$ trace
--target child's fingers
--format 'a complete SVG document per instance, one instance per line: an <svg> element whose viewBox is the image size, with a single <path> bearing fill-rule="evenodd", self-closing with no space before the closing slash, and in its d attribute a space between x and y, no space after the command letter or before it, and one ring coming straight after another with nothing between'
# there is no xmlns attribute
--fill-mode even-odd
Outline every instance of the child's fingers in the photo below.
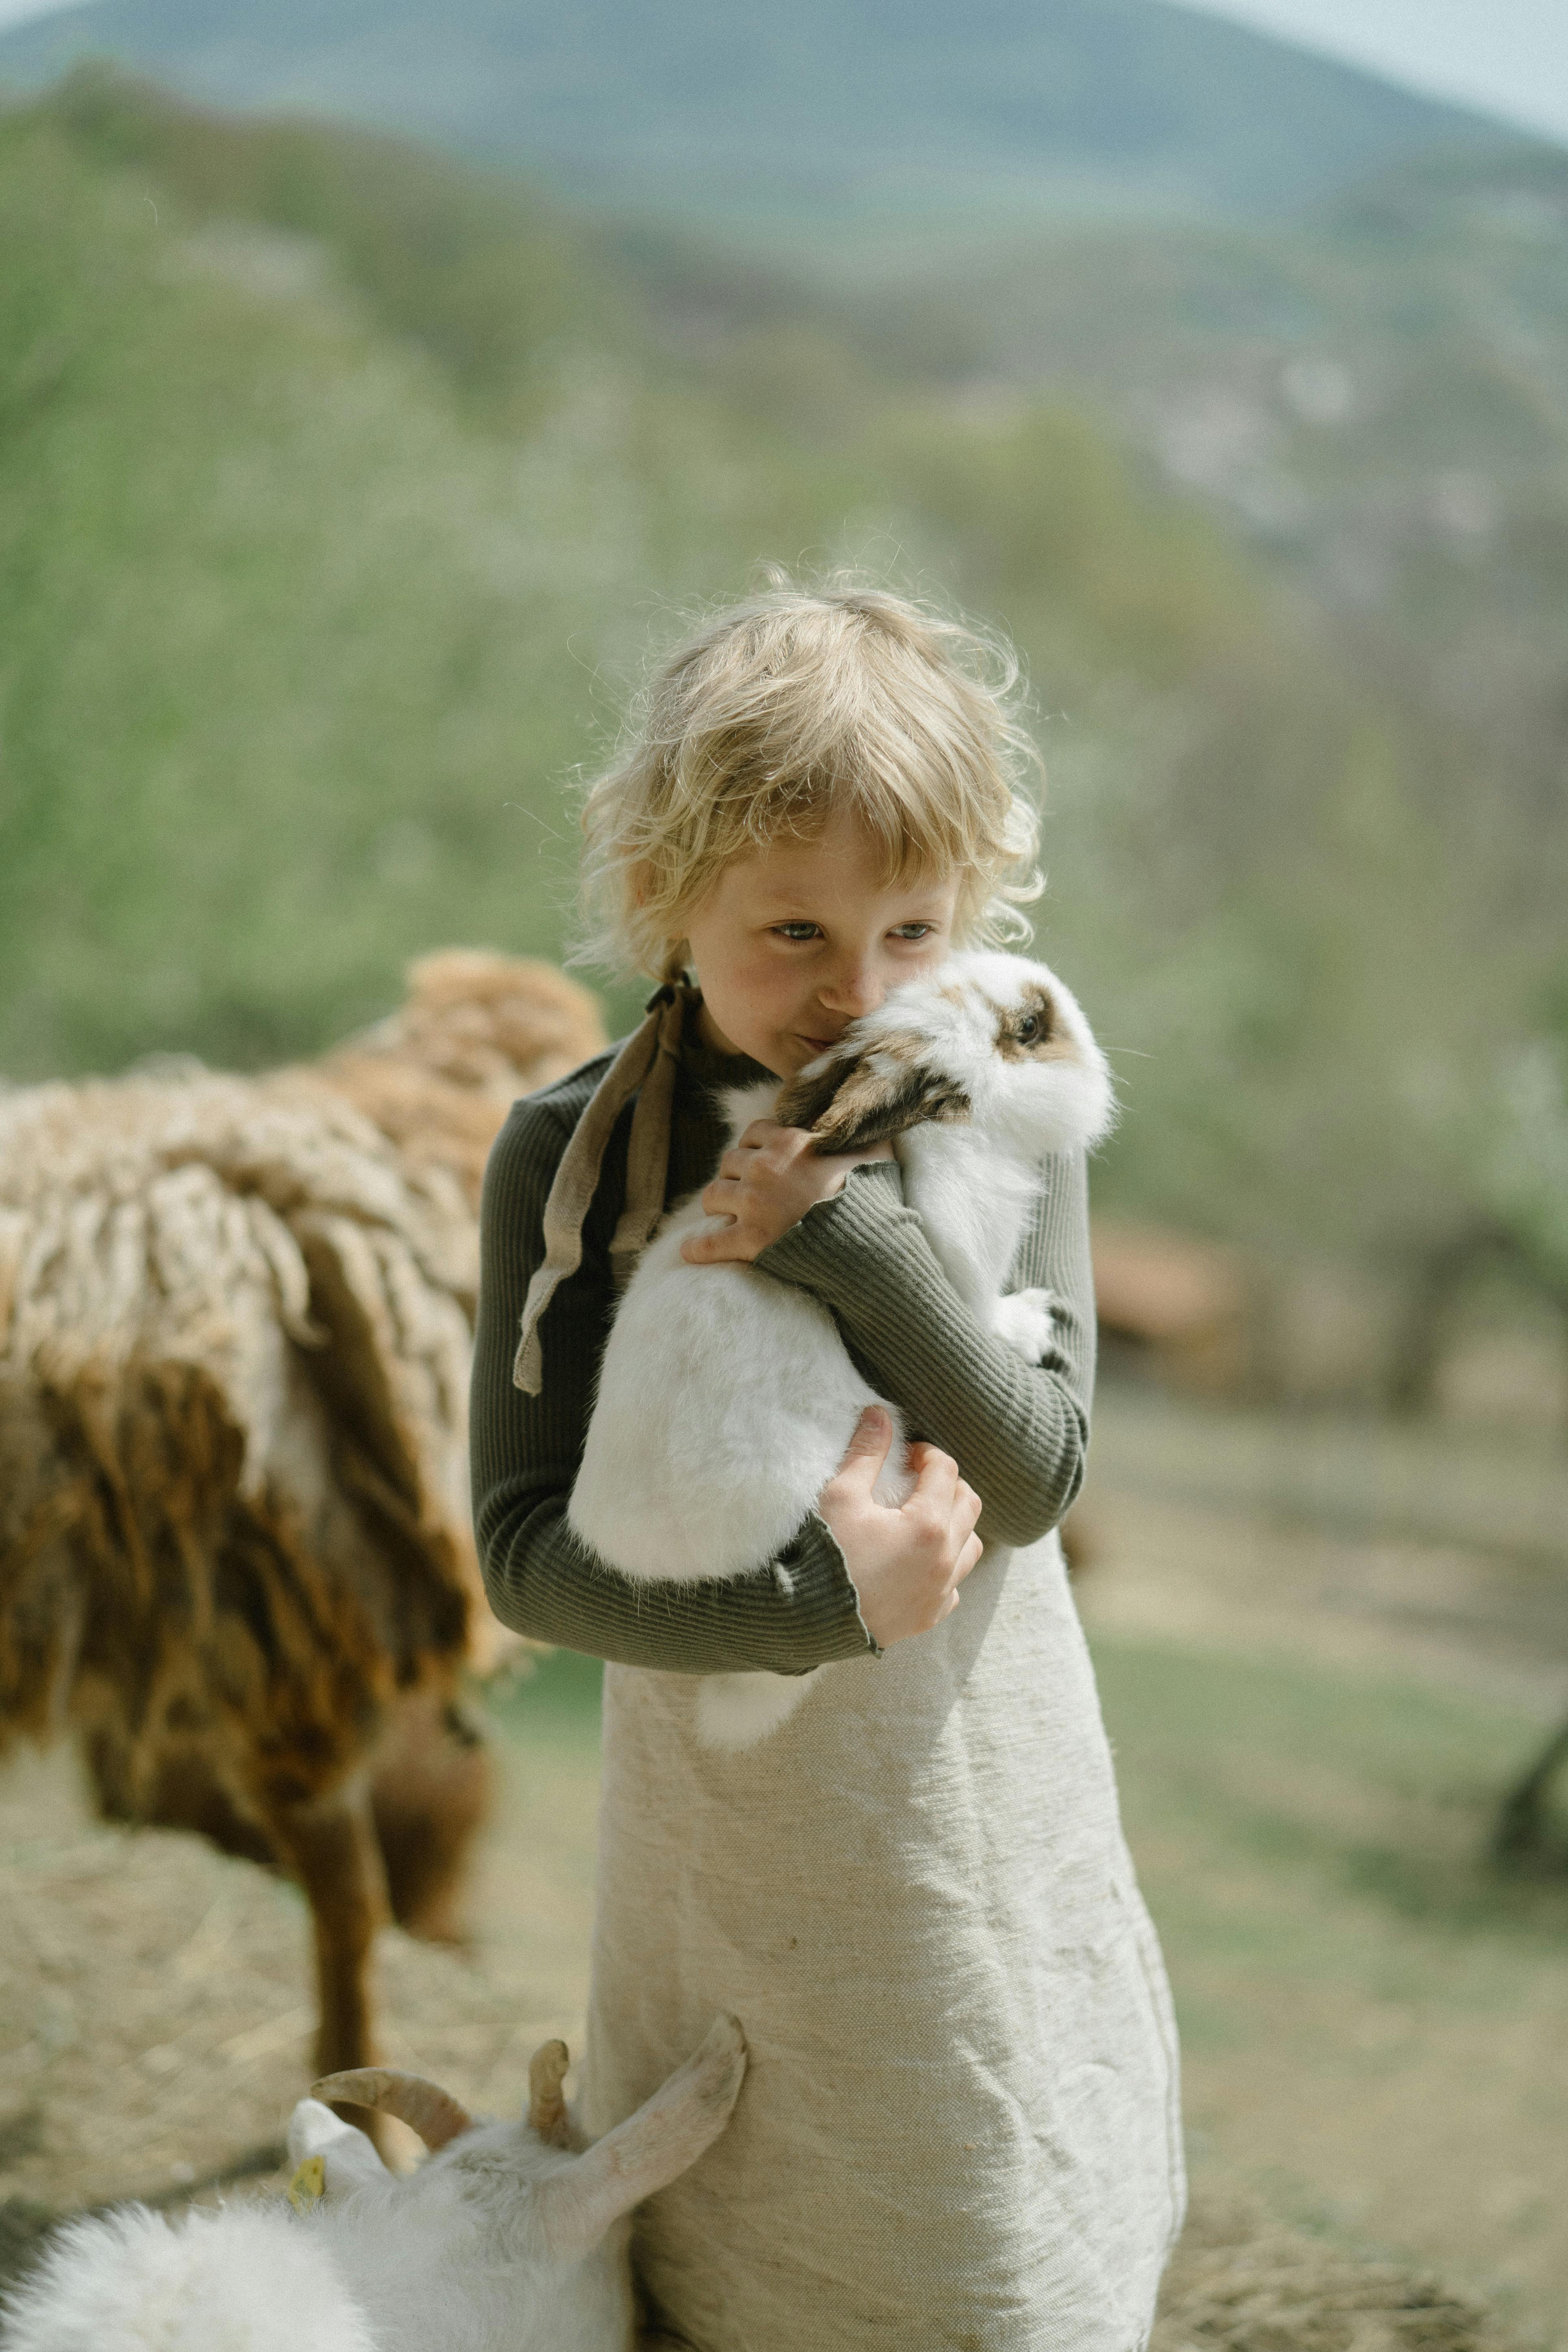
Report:
<svg viewBox="0 0 1568 2352"><path fill-rule="evenodd" d="M861 1486L869 1493L886 1460L892 1443L893 1423L885 1409L872 1404L862 1411L834 1480L845 1480Z"/></svg>
<svg viewBox="0 0 1568 2352"><path fill-rule="evenodd" d="M812 1164L817 1170L846 1174L854 1168L875 1160L893 1159L890 1144L877 1144L864 1149L843 1153L811 1153ZM799 1130L808 1145L816 1139L809 1131Z"/></svg>
<svg viewBox="0 0 1568 2352"><path fill-rule="evenodd" d="M809 1132L784 1128L773 1120L757 1120L748 1127L721 1158L720 1171L737 1176L762 1159L771 1165L786 1165L807 1155L814 1139Z"/></svg>
<svg viewBox="0 0 1568 2352"><path fill-rule="evenodd" d="M744 1246L738 1237L735 1219L731 1218L717 1231L693 1234L683 1239L680 1255L685 1262L697 1265L721 1263L746 1255Z"/></svg>
<svg viewBox="0 0 1568 2352"><path fill-rule="evenodd" d="M958 1607L960 1600L959 1588L976 1565L983 1554L983 1547L978 1538L971 1536L954 1563L949 1589L937 1615L936 1622L941 1622Z"/></svg>
<svg viewBox="0 0 1568 2352"><path fill-rule="evenodd" d="M756 1168L763 1145L743 1138L722 1155L717 1171L717 1176L735 1180L742 1179ZM749 1137L753 1130L747 1130Z"/></svg>
<svg viewBox="0 0 1568 2352"><path fill-rule="evenodd" d="M929 1444L920 1443L910 1448L909 1463L916 1476L916 1486L903 1508L918 1507L941 1514L944 1526L952 1511L959 1482L957 1465L953 1458Z"/></svg>

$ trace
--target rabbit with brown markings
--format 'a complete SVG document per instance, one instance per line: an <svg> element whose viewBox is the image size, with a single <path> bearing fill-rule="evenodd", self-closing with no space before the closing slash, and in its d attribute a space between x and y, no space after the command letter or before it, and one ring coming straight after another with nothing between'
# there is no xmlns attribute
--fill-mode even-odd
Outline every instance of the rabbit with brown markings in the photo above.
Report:
<svg viewBox="0 0 1568 2352"><path fill-rule="evenodd" d="M829 1310L811 1296L743 1263L689 1265L679 1255L684 1238L711 1223L696 1198L669 1213L639 1261L613 1323L568 1518L576 1534L621 1571L655 1582L735 1578L775 1558L796 1533L840 1463L863 1408L879 1400L853 1367ZM1041 1362L1052 1341L1051 1297L1045 1291L1002 1292L1039 1192L1046 1158L1094 1144L1111 1122L1112 1094L1106 1065L1074 996L1047 966L1002 952L956 953L933 971L903 984L793 1080L735 1091L725 1103L736 1138L758 1117L813 1130L820 1154L853 1153L891 1138L907 1202L919 1213L936 1257L963 1302L1031 1362ZM728 1673L702 1677L698 1704L699 1738L710 1748L745 1749L781 1725L829 1668L802 1676ZM911 1489L900 1417L893 1412L895 1442L875 1491L879 1500L897 1505Z"/></svg>

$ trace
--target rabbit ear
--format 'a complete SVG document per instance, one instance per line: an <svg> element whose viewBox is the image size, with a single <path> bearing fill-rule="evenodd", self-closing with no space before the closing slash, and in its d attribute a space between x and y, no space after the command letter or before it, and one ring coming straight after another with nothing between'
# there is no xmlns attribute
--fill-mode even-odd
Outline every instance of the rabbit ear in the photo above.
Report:
<svg viewBox="0 0 1568 2352"><path fill-rule="evenodd" d="M821 1157L861 1150L929 1119L957 1123L972 1117L972 1099L960 1083L929 1061L930 1043L914 1034L895 1034L879 1038L873 1047L836 1054L785 1084L773 1115L782 1125L812 1129L816 1137L815 1151Z"/></svg>

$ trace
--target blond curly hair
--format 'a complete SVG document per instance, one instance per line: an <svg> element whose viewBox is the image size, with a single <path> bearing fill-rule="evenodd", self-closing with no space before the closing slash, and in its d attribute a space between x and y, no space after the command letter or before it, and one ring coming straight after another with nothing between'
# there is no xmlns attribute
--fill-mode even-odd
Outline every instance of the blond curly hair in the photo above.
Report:
<svg viewBox="0 0 1568 2352"><path fill-rule="evenodd" d="M784 835L810 840L840 811L852 810L879 848L887 883L923 873L960 880L954 936L973 943L1028 937L1018 906L1040 894L1034 785L1043 773L1037 752L1021 721L1020 665L1006 640L840 573L810 589L774 572L766 590L713 617L657 669L633 705L616 760L588 786L581 817L586 845L581 886L588 931L574 958L672 980L686 968L686 926L727 864Z"/></svg>

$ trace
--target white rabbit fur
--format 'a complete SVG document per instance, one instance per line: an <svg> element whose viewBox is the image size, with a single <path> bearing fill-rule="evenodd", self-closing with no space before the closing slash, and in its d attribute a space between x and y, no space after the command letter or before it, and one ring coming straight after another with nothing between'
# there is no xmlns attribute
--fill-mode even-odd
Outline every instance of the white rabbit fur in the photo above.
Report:
<svg viewBox="0 0 1568 2352"><path fill-rule="evenodd" d="M615 1317L568 1519L582 1539L623 1572L654 1581L734 1578L775 1559L798 1531L842 1458L861 1411L879 1400L853 1367L829 1310L805 1291L740 1263L691 1266L679 1256L687 1234L720 1226L693 1197L668 1214L642 1256ZM815 1129L820 1152L858 1150L892 1135L907 1203L919 1213L934 1253L961 1298L1030 1361L1040 1362L1051 1341L1051 1298L1043 1291L1000 1295L1051 1154L1090 1146L1110 1126L1113 1097L1105 1062L1073 995L1046 966L1000 952L963 952L897 990L794 1080L734 1091L725 1100L733 1136L762 1116ZM698 1736L714 1748L747 1748L783 1723L826 1668L800 1677L746 1672L703 1677L698 1701ZM896 1439L875 1490L880 1501L900 1503L910 1489L901 1423L891 1406Z"/></svg>

